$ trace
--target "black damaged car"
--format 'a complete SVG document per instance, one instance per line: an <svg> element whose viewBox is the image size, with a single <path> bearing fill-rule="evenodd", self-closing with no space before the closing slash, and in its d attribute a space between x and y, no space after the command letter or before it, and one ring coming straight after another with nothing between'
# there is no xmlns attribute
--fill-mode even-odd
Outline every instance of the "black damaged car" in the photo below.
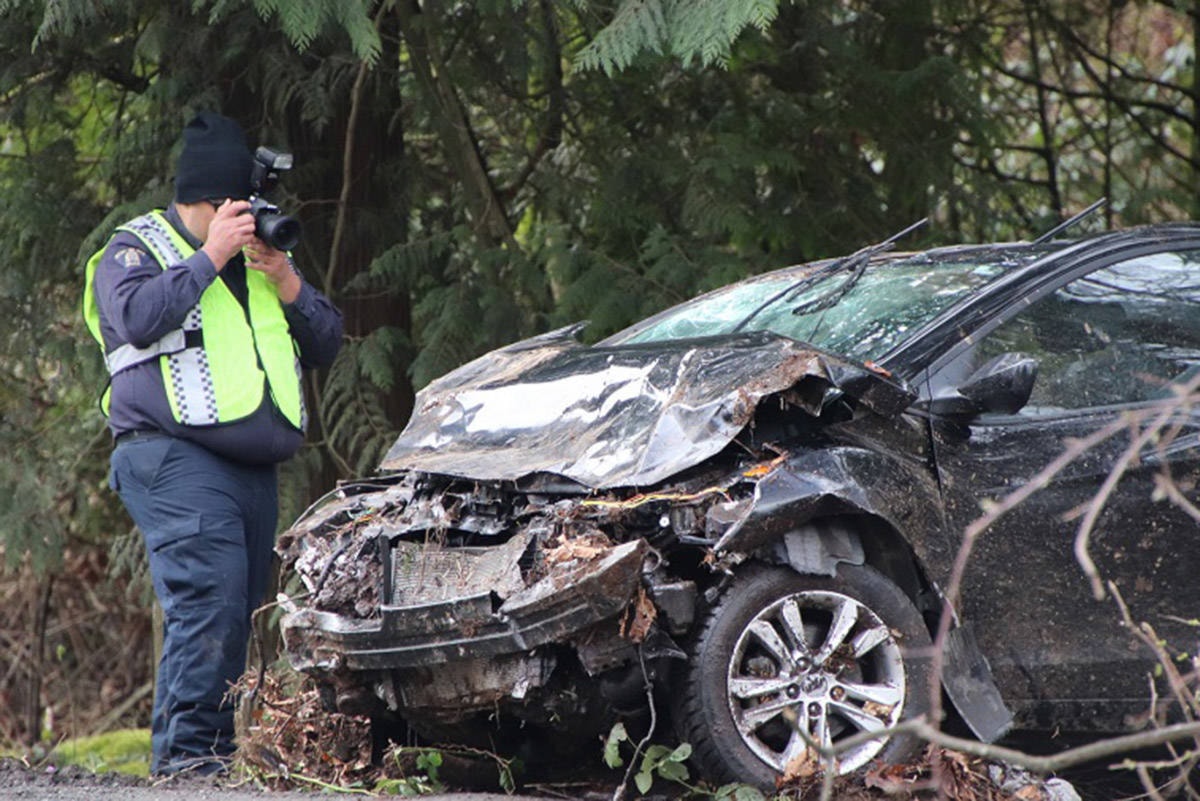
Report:
<svg viewBox="0 0 1200 801"><path fill-rule="evenodd" d="M1122 479L1108 488L1086 552L1101 580L1114 582L1132 614L1178 652L1196 652L1198 525L1187 500L1195 502L1200 419L1183 399L1200 365L1200 226L1180 223L1064 240L892 253L885 247L756 276L665 311L593 346L580 345L571 327L491 352L434 382L419 394L413 416L373 478L341 485L282 536L278 550L308 591L289 602L282 626L289 660L315 679L329 708L407 724L425 737L495 747L519 737L592 748L616 719L644 720L651 702L667 713L707 778L770 785L813 758L798 730L824 745L884 729L929 710L933 639L964 530L994 500L1029 482L1072 443L1124 418L1125 431L1094 444L988 529L971 554L940 660L944 695L976 737L989 742L1014 729L1121 731L1151 711L1154 656L1124 625L1111 596L1098 600L1074 550L1078 520L1118 463ZM886 735L846 749L836 763L842 772L911 754L915 742ZM1157 415L1167 422L1161 434L1131 448L1132 438Z"/></svg>

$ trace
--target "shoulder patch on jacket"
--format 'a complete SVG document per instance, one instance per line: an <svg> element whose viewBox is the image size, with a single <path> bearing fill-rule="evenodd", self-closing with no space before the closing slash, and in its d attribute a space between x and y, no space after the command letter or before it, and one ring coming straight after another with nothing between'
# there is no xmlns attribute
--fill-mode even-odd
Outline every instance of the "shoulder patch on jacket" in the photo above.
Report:
<svg viewBox="0 0 1200 801"><path fill-rule="evenodd" d="M115 253L114 257L117 262L128 268L133 268L141 266L145 254L140 250L134 247L124 247Z"/></svg>

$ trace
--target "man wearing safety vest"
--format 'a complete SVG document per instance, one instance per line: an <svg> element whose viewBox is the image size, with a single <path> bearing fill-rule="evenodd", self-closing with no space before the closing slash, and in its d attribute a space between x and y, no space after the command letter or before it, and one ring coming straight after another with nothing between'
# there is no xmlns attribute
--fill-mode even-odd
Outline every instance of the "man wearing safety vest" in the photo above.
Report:
<svg viewBox="0 0 1200 801"><path fill-rule="evenodd" d="M289 256L258 240L250 207L252 157L241 128L229 118L203 111L186 126L176 174L174 204L124 223L88 262L83 315L104 353L111 381L101 401L115 440L109 480L144 536L154 588L164 614L164 641L158 672L152 722L153 774L169 774L187 770L205 774L223 771L233 750L233 703L226 695L245 668L250 617L266 591L277 519L277 464L291 457L303 443L306 418L300 369L331 365L340 347L343 321L337 309L299 275Z"/></svg>

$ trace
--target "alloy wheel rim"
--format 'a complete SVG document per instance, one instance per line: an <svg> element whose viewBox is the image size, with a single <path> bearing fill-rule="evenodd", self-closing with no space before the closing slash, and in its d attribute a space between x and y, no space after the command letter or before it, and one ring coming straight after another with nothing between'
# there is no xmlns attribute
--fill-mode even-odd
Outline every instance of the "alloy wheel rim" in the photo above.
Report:
<svg viewBox="0 0 1200 801"><path fill-rule="evenodd" d="M726 685L729 706L737 732L748 748L775 771L788 776L803 771L806 760L816 767L817 755L810 750L796 729L801 726L814 741L828 747L861 732L879 732L896 724L901 718L906 689L903 657L897 635L870 609L847 595L829 591L804 591L788 595L760 611L742 631L729 660ZM837 756L837 772L846 773L860 768L880 753L886 744L885 737L854 746Z"/></svg>

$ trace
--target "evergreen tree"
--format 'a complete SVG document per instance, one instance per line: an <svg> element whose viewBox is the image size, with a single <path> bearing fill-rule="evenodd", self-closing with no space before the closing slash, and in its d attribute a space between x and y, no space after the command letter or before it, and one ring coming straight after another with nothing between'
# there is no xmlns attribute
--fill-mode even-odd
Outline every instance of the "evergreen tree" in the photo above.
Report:
<svg viewBox="0 0 1200 801"><path fill-rule="evenodd" d="M340 478L370 472L408 417L415 388L485 350L580 319L592 320L585 336L595 340L674 302L763 269L850 251L931 214L936 222L912 245L1031 236L1103 193L1114 198L1113 222L1181 218L1196 206L1197 137L1192 20L1171 4L1007 0L962 3L945 0L571 0L396 0L192 0L0 0L0 372L0 544L9 569L25 560L49 572L67 548L103 548L129 526L105 480L109 444L96 402L104 381L100 359L78 316L83 263L118 222L171 198L170 176L182 126L197 108L215 109L239 119L254 140L292 150L297 161L275 200L305 224L297 259L307 278L332 296L346 313L348 342L337 364L311 382L312 446L284 469L282 524Z"/></svg>

